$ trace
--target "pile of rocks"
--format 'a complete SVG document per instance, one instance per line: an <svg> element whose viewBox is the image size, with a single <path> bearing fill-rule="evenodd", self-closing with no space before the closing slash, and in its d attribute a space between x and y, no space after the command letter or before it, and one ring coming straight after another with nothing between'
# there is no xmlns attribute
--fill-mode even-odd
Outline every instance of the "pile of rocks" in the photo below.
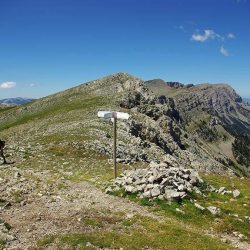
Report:
<svg viewBox="0 0 250 250"><path fill-rule="evenodd" d="M140 198L156 198L170 200L178 200L182 199L187 196L187 194L193 191L200 192L198 187L203 181L195 170L182 168L178 168L171 166L166 163L158 163L151 162L148 169L140 169L125 171L122 175L115 179L111 185L109 185L105 192L109 193L124 188L126 192L133 193L137 193Z"/></svg>

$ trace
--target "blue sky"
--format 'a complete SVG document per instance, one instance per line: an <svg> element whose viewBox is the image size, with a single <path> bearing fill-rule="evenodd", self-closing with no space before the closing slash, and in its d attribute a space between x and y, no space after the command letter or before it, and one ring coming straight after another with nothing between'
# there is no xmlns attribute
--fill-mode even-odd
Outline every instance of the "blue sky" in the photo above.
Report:
<svg viewBox="0 0 250 250"><path fill-rule="evenodd" d="M159 78L169 81L179 81L183 83L201 83L205 82L230 84L241 96L250 97L250 0L0 0L0 99L17 96L39 98L77 85L87 81L118 72L126 72L146 80L150 79Z"/></svg>

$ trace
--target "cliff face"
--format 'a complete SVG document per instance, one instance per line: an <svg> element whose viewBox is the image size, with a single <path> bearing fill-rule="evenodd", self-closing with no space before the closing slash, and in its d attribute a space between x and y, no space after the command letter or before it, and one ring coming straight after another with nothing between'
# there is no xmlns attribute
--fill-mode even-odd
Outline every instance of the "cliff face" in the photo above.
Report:
<svg viewBox="0 0 250 250"><path fill-rule="evenodd" d="M178 106L183 112L183 113L187 113L189 118L192 118L192 112L196 111L200 111L205 112L211 115L217 116L221 121L224 126L231 132L239 133L241 134L248 133L250 128L250 107L246 105L242 102L242 98L228 85L222 84L205 84L192 87L189 91L182 95L181 92L176 99Z"/></svg>
<svg viewBox="0 0 250 250"><path fill-rule="evenodd" d="M231 160L239 162L237 159L244 159L245 166L249 169L249 155L246 150L241 153L236 149L236 145L242 145L243 141L249 140L250 126L250 106L243 102L241 97L237 94L233 88L226 84L202 84L194 86L190 85L175 84L171 86L168 83L161 80L152 80L145 83L151 91L157 95L161 94L174 99L175 107L179 114L182 120L182 127L185 132L194 137L219 161L223 163L228 162L232 164ZM235 138L237 138L237 143L234 143ZM216 147L220 149L215 150ZM225 148L226 150L219 150Z"/></svg>

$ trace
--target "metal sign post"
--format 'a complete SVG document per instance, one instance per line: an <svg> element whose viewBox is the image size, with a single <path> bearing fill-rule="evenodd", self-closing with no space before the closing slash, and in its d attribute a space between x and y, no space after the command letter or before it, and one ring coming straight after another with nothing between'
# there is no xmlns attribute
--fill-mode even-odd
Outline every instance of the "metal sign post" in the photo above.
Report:
<svg viewBox="0 0 250 250"><path fill-rule="evenodd" d="M117 131L117 119L116 112L114 112L112 113L113 123L113 148L114 168L114 175L116 179L117 177L117 168L116 153L117 149L116 151Z"/></svg>
<svg viewBox="0 0 250 250"><path fill-rule="evenodd" d="M117 177L117 160L116 162L117 154L116 156L117 149L116 151L117 145L116 146L117 138L117 119L128 119L130 114L121 112L107 111L99 111L98 113L98 117L102 118L109 119L111 118L113 122L113 149L114 171L114 175L116 179Z"/></svg>

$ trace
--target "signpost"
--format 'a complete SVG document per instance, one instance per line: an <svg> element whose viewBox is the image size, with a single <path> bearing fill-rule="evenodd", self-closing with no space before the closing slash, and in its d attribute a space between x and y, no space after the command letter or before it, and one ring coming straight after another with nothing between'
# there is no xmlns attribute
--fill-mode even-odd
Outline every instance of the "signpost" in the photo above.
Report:
<svg viewBox="0 0 250 250"><path fill-rule="evenodd" d="M129 114L127 113L122 112L108 111L99 111L97 115L98 115L99 118L112 119L113 121L113 141L114 139L113 146L114 169L114 173L115 179L117 176L117 167L116 156L116 152L117 130L117 119L125 119L125 120L129 119Z"/></svg>

